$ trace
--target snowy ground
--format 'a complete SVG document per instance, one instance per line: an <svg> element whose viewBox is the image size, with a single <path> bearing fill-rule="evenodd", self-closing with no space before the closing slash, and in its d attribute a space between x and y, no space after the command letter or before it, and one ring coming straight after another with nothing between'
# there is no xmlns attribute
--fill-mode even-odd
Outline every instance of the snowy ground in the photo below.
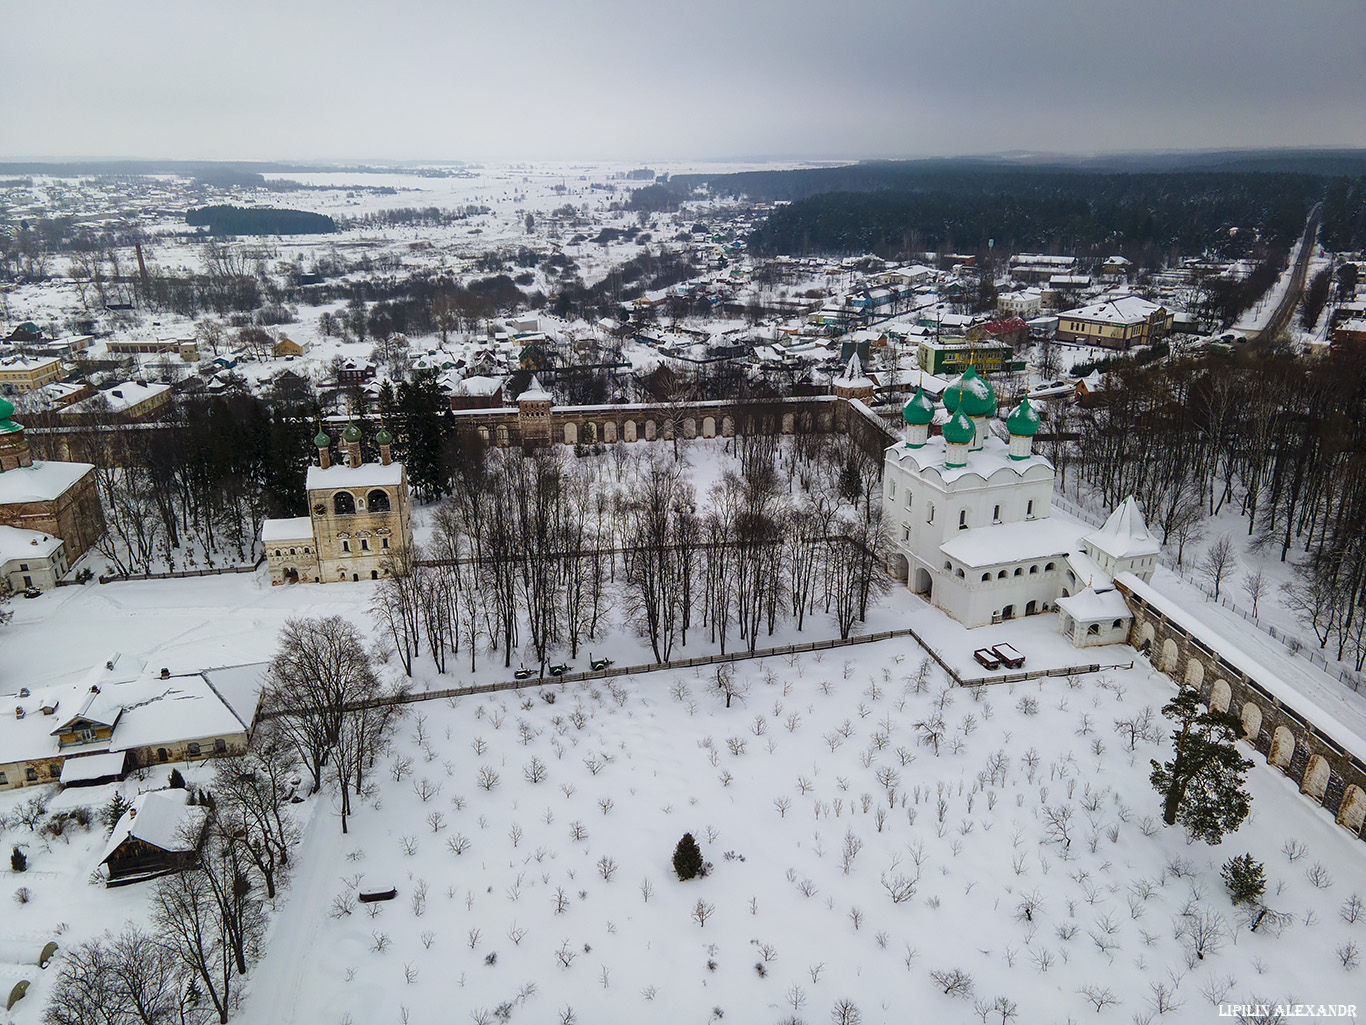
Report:
<svg viewBox="0 0 1366 1025"><path fill-rule="evenodd" d="M1365 930L1337 913L1361 884L1363 848L1259 759L1249 778L1254 814L1237 835L1213 850L1160 827L1147 764L1169 746L1141 743L1132 755L1112 724L1145 706L1159 707L1174 691L1144 664L1081 679L948 692L937 669L920 693L912 683L924 655L911 641L892 641L826 654L737 664L749 695L727 711L707 672L667 673L416 706L376 776L378 788L344 839L326 794L301 805L307 837L236 1022L472 1022L506 1004L515 1020L556 1022L570 1006L580 1021L708 1022L721 1012L736 1021L827 1020L837 1000L854 1000L866 1021L973 1020L972 1000L1015 1002L1021 1022L1080 1021L1097 1013L1083 988L1112 992L1103 1020L1143 1020L1164 985L1181 1005L1161 1020L1199 1023L1215 1016L1214 998L1356 1002L1362 985L1334 953ZM68 588L19 605L6 632L7 676L42 682L79 671L114 646L177 670L268 657L284 617L338 612L364 624L369 585L271 589L262 575ZM66 945L146 914L138 887L112 892L84 883L101 846L94 833L33 852L25 880L34 896L0 917L0 942L31 940L59 929ZM1269 905L1294 917L1279 937L1241 925L1219 882L1218 866L1245 849L1267 865ZM956 627L901 590L879 607L875 629L907 622L954 649ZM1051 615L975 632L1045 658L1056 639ZM695 834L714 869L706 879L680 884L670 870L671 851L684 830ZM1217 920L1218 947L1195 959L1180 914L1192 892ZM332 918L332 902L363 887L398 887L396 902ZM939 991L929 973L956 969L973 976L973 995L960 1000ZM36 1023L53 972L46 973L9 1020ZM1046 809L1071 808L1070 844L1048 841ZM948 727L938 755L915 727L939 711ZM913 897L895 904L883 882L918 878ZM630 658L639 639L617 635L601 653ZM1090 649L1086 660L1129 662L1131 648ZM32 793L0 793L6 813ZM692 917L699 901L715 908L702 926ZM1331 883L1318 888L1307 875L1316 864ZM490 791L477 778L486 766L499 777ZM57 643L80 623L81 645ZM29 839L11 825L0 844ZM82 803L104 803L103 791L77 795Z"/></svg>

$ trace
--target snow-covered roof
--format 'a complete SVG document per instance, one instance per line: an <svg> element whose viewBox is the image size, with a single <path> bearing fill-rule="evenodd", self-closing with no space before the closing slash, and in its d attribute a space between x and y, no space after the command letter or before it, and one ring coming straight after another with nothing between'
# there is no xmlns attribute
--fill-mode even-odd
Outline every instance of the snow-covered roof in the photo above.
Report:
<svg viewBox="0 0 1366 1025"><path fill-rule="evenodd" d="M0 505L53 501L66 492L83 477L94 470L93 464L77 462L52 462L34 461L31 466L14 468L0 473Z"/></svg>
<svg viewBox="0 0 1366 1025"><path fill-rule="evenodd" d="M262 694L266 686L269 663L259 662L207 670L201 674L207 683L247 730L252 727Z"/></svg>
<svg viewBox="0 0 1366 1025"><path fill-rule="evenodd" d="M944 555L970 568L980 568L1018 562L1025 560L1064 556L1076 546L1078 526L1074 521L1045 517L1038 519L991 525L959 531L939 548Z"/></svg>
<svg viewBox="0 0 1366 1025"><path fill-rule="evenodd" d="M1106 520L1103 526L1088 535L1082 540L1118 560L1148 555L1157 555L1160 551L1160 544L1148 529L1135 499L1130 495L1120 503Z"/></svg>
<svg viewBox="0 0 1366 1025"><path fill-rule="evenodd" d="M311 540L313 536L311 519L307 516L300 517L267 519L262 523L262 543L267 544L284 541L301 540Z"/></svg>
<svg viewBox="0 0 1366 1025"><path fill-rule="evenodd" d="M502 386L503 382L502 378L476 375L462 379L457 387L458 393L470 396L493 396Z"/></svg>
<svg viewBox="0 0 1366 1025"><path fill-rule="evenodd" d="M1255 682L1261 688L1358 758L1366 757L1366 718L1361 697L1306 662L1290 657L1276 641L1216 606L1202 603L1192 609L1131 572L1118 574L1115 581L1161 612L1174 625L1197 638L1224 661ZM1218 625L1210 620L1217 615Z"/></svg>
<svg viewBox="0 0 1366 1025"><path fill-rule="evenodd" d="M864 373L862 363L857 354L853 353L846 365L844 371L835 383L841 387L850 388L869 388L875 386L875 382Z"/></svg>
<svg viewBox="0 0 1366 1025"><path fill-rule="evenodd" d="M249 730L264 683L265 663L210 670L204 673L163 678L149 674L141 662L132 659L116 661L113 671L100 666L80 682L35 689L23 698L14 693L0 696L0 763L95 753L116 752L194 740L226 739ZM57 733L78 718L114 726L112 738L60 748ZM98 694L92 692L91 679L100 679ZM54 708L53 715L42 715L43 707ZM16 707L25 710L23 717L16 716ZM125 662L130 672L120 672Z"/></svg>
<svg viewBox="0 0 1366 1025"><path fill-rule="evenodd" d="M117 776L122 772L126 758L126 751L94 754L65 759L59 781L65 786L74 782L94 780L109 776Z"/></svg>
<svg viewBox="0 0 1366 1025"><path fill-rule="evenodd" d="M106 408L112 412L120 412L134 407L154 397L170 391L170 385L137 381L127 381L110 388L99 391L96 395L71 407L73 411L88 411L98 408Z"/></svg>
<svg viewBox="0 0 1366 1025"><path fill-rule="evenodd" d="M1098 591L1088 587L1075 595L1058 599L1056 605L1074 619L1084 623L1106 621L1131 618L1131 612L1122 594L1112 587Z"/></svg>
<svg viewBox="0 0 1366 1025"><path fill-rule="evenodd" d="M1063 312L1060 316L1069 318L1111 323L1128 324L1138 323L1146 319L1162 307L1155 303L1136 295L1113 296L1096 303Z"/></svg>
<svg viewBox="0 0 1366 1025"><path fill-rule="evenodd" d="M148 792L138 795L115 826L99 860L102 865L126 840L133 839L168 852L182 852L194 850L200 826L207 816L207 808L187 805L188 791L182 787Z"/></svg>
<svg viewBox="0 0 1366 1025"><path fill-rule="evenodd" d="M61 539L47 533L8 526L0 524L0 564L12 561L30 558L36 560L49 558L62 544Z"/></svg>
<svg viewBox="0 0 1366 1025"><path fill-rule="evenodd" d="M386 466L380 463L368 462L356 467L336 465L325 468L310 465L306 478L307 491L378 486L398 486L403 478L403 463L393 462Z"/></svg>
<svg viewBox="0 0 1366 1025"><path fill-rule="evenodd" d="M551 402L553 397L542 387L537 376L533 375L527 388L517 396L518 402L528 401Z"/></svg>

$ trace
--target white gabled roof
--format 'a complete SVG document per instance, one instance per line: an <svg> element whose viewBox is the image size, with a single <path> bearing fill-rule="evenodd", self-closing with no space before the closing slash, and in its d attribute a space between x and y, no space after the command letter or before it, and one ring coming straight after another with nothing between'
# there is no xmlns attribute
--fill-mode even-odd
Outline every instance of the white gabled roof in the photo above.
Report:
<svg viewBox="0 0 1366 1025"><path fill-rule="evenodd" d="M168 852L183 852L193 850L195 846L193 838L198 834L199 826L207 815L207 809L199 806L187 806L188 790L176 788L148 792L137 796L115 826L99 860L102 865L122 843L131 838Z"/></svg>
<svg viewBox="0 0 1366 1025"><path fill-rule="evenodd" d="M1160 544L1148 529L1134 497L1129 496L1113 511L1102 527L1084 537L1083 541L1117 559L1124 559L1147 555L1156 555L1160 553Z"/></svg>
<svg viewBox="0 0 1366 1025"><path fill-rule="evenodd" d="M1056 605L1077 621L1085 623L1131 618L1132 614L1121 593L1113 587L1098 591L1088 586L1076 595L1058 599Z"/></svg>
<svg viewBox="0 0 1366 1025"><path fill-rule="evenodd" d="M313 536L312 523L309 516L267 519L262 522L262 541L266 544L274 542L297 540L311 540Z"/></svg>

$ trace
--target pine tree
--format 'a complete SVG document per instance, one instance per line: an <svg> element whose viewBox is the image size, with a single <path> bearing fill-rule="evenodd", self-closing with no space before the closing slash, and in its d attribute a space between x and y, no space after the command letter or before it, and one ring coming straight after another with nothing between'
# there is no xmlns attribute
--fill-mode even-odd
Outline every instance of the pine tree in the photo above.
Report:
<svg viewBox="0 0 1366 1025"><path fill-rule="evenodd" d="M130 804L119 791L115 791L102 812L102 820L106 828L106 832L110 832L130 806Z"/></svg>
<svg viewBox="0 0 1366 1025"><path fill-rule="evenodd" d="M1223 865L1221 874L1234 905L1258 903L1265 890L1266 880L1262 864L1253 860L1249 852L1231 859Z"/></svg>
<svg viewBox="0 0 1366 1025"><path fill-rule="evenodd" d="M694 878L701 874L703 867L703 858L699 847L691 833L685 833L676 846L673 856L673 865L680 880L686 881Z"/></svg>
<svg viewBox="0 0 1366 1025"><path fill-rule="evenodd" d="M170 773L168 784L168 788L179 789L186 789L186 783L182 775L178 769L173 768Z"/></svg>
<svg viewBox="0 0 1366 1025"><path fill-rule="evenodd" d="M11 864L12 871L18 873L26 871L27 865L27 859L24 853L17 846L12 847Z"/></svg>
<svg viewBox="0 0 1366 1025"><path fill-rule="evenodd" d="M1176 721L1173 759L1161 765L1153 759L1150 781L1163 798L1163 820L1168 825L1180 823L1195 837L1213 845L1219 843L1225 833L1236 830L1248 813L1250 797L1243 788L1246 771L1253 764L1239 754L1234 746L1242 726L1237 717L1227 712L1204 710L1194 689L1184 688L1162 710L1164 715Z"/></svg>

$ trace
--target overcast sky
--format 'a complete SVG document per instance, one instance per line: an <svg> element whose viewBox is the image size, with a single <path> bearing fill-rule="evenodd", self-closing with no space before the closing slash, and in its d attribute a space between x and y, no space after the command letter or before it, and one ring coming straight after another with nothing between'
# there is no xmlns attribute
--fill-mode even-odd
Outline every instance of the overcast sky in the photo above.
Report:
<svg viewBox="0 0 1366 1025"><path fill-rule="evenodd" d="M948 155L1026 150L1076 153L1273 146L1366 146L1366 0L501 0L395 0L386 4L341 0L175 0L9 0L4 5L5 65L0 93L0 156L14 158L89 156L258 160L543 159L678 160Z"/></svg>

